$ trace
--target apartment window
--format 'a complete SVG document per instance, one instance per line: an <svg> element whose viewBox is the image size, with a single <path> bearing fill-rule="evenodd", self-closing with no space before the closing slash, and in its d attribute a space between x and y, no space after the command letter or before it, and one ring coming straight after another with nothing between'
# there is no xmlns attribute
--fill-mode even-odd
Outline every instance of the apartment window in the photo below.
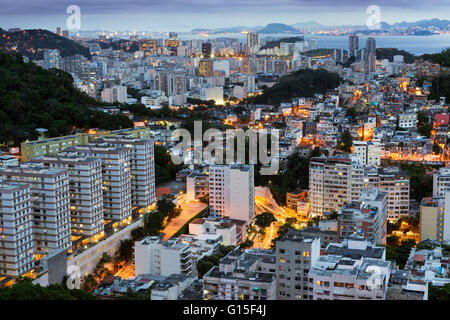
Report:
<svg viewBox="0 0 450 320"><path fill-rule="evenodd" d="M334 282L334 286L337 287L344 287L344 283L340 282Z"/></svg>

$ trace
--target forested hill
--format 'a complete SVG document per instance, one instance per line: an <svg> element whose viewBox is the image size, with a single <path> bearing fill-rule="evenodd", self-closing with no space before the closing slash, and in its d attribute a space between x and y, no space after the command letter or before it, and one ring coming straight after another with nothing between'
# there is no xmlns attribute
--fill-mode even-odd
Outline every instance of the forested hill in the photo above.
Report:
<svg viewBox="0 0 450 320"><path fill-rule="evenodd" d="M0 50L0 145L5 146L17 146L23 141L27 139L33 140L37 138L36 128L46 128L50 137L69 134L91 128L114 129L133 127L133 122L123 115L112 116L96 109L100 103L73 87L73 80L70 74L55 69L45 70L31 62L25 64L21 55L17 53L7 53Z"/></svg>
<svg viewBox="0 0 450 320"><path fill-rule="evenodd" d="M391 63L393 61L393 57L396 55L402 55L404 58L404 62L409 64L414 62L418 57L406 51L397 49L398 48L377 48L376 51L376 56L378 60L388 59Z"/></svg>
<svg viewBox="0 0 450 320"><path fill-rule="evenodd" d="M279 105L282 102L290 102L292 98L299 97L311 97L317 93L324 93L339 86L341 78L338 74L319 69L320 70L300 70L288 75L281 77L278 83L271 87L264 90L263 94L249 99L249 103L261 104L259 103Z"/></svg>
<svg viewBox="0 0 450 320"><path fill-rule="evenodd" d="M37 29L33 29L10 32L0 29L0 46L5 48L10 51L13 50L18 52L34 60L43 60L43 49L59 49L61 56L64 57L75 54L79 54L84 56L89 59L91 56L88 48L81 45L72 40L65 38L47 30Z"/></svg>

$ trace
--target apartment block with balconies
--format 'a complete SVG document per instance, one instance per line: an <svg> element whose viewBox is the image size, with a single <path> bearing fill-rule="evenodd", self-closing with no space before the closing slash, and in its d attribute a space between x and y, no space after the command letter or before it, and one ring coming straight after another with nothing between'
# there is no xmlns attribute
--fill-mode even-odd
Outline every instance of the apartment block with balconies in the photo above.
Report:
<svg viewBox="0 0 450 320"><path fill-rule="evenodd" d="M155 188L155 176L154 153L154 142L150 139L141 139L132 137L128 135L116 135L114 136L105 136L97 140L93 141L93 143L105 143L111 146L128 148L130 151L130 168L131 190L131 197L133 209L137 209L143 213L150 212L156 201Z"/></svg>
<svg viewBox="0 0 450 320"><path fill-rule="evenodd" d="M35 259L39 259L53 251L61 249L70 249L72 245L71 232L70 209L69 174L67 170L46 168L43 164L35 163L25 163L17 167L0 168L0 175L4 181L29 184L32 197L33 236L35 249Z"/></svg>
<svg viewBox="0 0 450 320"><path fill-rule="evenodd" d="M391 269L391 262L378 259L367 258L353 259L337 255L326 255L320 257L309 272L309 300L385 300Z"/></svg>
<svg viewBox="0 0 450 320"><path fill-rule="evenodd" d="M34 158L33 161L41 163L51 169L63 169L68 170L69 174L70 205L71 217L71 227L73 239L73 243L75 247L87 242L95 242L104 237L103 198L102 160L98 158L94 158L87 156L81 156L74 152L56 155L50 155Z"/></svg>
<svg viewBox="0 0 450 320"><path fill-rule="evenodd" d="M26 274L33 268L34 264L33 258L34 250L32 226L33 214L30 185L22 183L4 182L0 181L0 277L8 277L15 278Z"/></svg>
<svg viewBox="0 0 450 320"><path fill-rule="evenodd" d="M76 153L81 156L86 156L101 159L102 163L103 195L103 199L104 219L105 223L114 222L123 225L131 221L132 210L131 193L130 164L130 152L129 148L117 146L111 146L105 143L92 143L88 145L76 146L65 149L62 154L69 154Z"/></svg>

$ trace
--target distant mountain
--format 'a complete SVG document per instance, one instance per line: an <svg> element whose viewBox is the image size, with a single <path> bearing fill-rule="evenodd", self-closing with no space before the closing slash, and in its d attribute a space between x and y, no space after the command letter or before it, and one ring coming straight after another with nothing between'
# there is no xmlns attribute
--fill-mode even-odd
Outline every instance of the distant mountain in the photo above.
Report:
<svg viewBox="0 0 450 320"><path fill-rule="evenodd" d="M197 29L192 29L191 32L194 33L213 33L214 31L213 29L203 28L195 28Z"/></svg>
<svg viewBox="0 0 450 320"><path fill-rule="evenodd" d="M304 39L303 37L291 37L287 38L284 38L271 41L268 41L265 45L261 47L261 50L265 49L269 49L277 47L279 47L281 42L286 43L293 43L301 41L305 40Z"/></svg>
<svg viewBox="0 0 450 320"><path fill-rule="evenodd" d="M255 31L255 29L251 27L240 26L236 26L234 27L224 28L220 28L213 30L217 33L223 33L221 32L228 33L239 33L243 31Z"/></svg>
<svg viewBox="0 0 450 320"><path fill-rule="evenodd" d="M299 33L299 31L293 27L285 24L277 23L270 23L272 24L267 24L264 28L258 31L260 33Z"/></svg>
<svg viewBox="0 0 450 320"><path fill-rule="evenodd" d="M419 21L413 22L402 22L393 24L392 27L397 28L402 28L419 27L426 28L431 27L435 27L439 29L449 29L450 27L450 20L442 19L444 20L436 19L424 19Z"/></svg>
<svg viewBox="0 0 450 320"><path fill-rule="evenodd" d="M14 50L32 59L43 59L43 53L44 49L59 49L61 56L63 57L75 54L79 54L84 56L89 59L91 56L88 48L82 46L74 41L58 35L47 30L37 29L31 29L29 30L24 30L12 32L7 32L4 30L0 30L0 46L4 47L8 50Z"/></svg>
<svg viewBox="0 0 450 320"><path fill-rule="evenodd" d="M324 26L314 21L309 21L305 22L300 22L292 25L292 27L296 28L297 29L320 29L324 27Z"/></svg>

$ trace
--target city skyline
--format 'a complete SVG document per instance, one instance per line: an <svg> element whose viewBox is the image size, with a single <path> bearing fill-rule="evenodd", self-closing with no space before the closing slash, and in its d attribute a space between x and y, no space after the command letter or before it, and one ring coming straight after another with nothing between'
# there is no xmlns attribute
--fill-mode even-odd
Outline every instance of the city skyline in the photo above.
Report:
<svg viewBox="0 0 450 320"><path fill-rule="evenodd" d="M365 10L371 5L379 5L381 13L380 18L382 22L393 23L406 21L412 22L424 19L446 19L449 15L450 0L435 1L431 4L418 1L405 1L401 0L387 1L355 1L351 0L341 1L339 7L333 7L333 1L325 0L312 2L305 0L293 1L289 0L275 1L243 1L239 0L227 1L218 0L212 2L200 0L186 2L177 0L162 1L156 0L147 1L135 0L125 3L114 0L80 1L59 1L47 0L41 1L37 4L30 4L23 0L19 0L12 3L2 4L2 11L0 15L2 22L2 28L44 28L52 30L59 26L64 28L69 14L65 13L69 5L78 5L81 10L81 31L101 30L140 31L189 31L195 28L218 28L234 26L254 27L274 23L294 24L313 20L318 23L326 26L349 25L365 25L369 15Z"/></svg>

